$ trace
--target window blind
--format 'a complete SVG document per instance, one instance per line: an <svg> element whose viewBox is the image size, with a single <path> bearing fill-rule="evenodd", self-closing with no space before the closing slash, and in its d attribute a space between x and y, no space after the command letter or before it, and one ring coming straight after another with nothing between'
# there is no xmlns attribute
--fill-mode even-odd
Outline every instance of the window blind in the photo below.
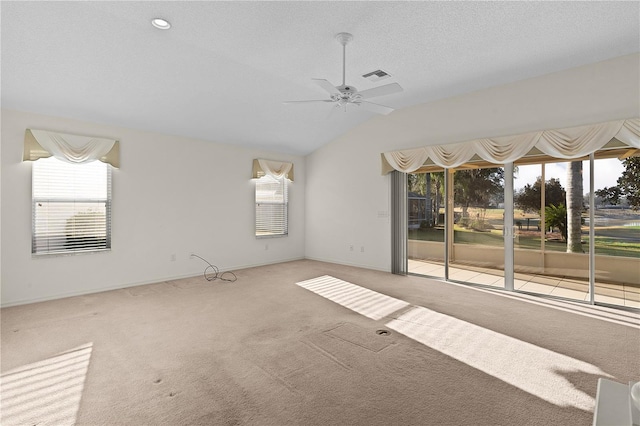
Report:
<svg viewBox="0 0 640 426"><path fill-rule="evenodd" d="M70 164L52 157L39 160L33 163L32 176L32 253L36 255L47 254L57 254L107 250L111 248L111 171L109 165L99 161L80 164Z"/></svg>
<svg viewBox="0 0 640 426"><path fill-rule="evenodd" d="M256 180L256 187L255 200L256 210L255 233L256 237L280 236L288 234L288 190L286 178L277 179L267 175Z"/></svg>

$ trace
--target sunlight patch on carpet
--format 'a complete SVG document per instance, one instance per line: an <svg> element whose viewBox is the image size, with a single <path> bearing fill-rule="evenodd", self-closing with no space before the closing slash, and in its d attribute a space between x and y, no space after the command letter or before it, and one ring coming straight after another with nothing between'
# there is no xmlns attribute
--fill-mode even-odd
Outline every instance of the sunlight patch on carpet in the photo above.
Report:
<svg viewBox="0 0 640 426"><path fill-rule="evenodd" d="M576 387L568 378L580 374L602 377L612 377L596 366L535 345L420 306L414 306L407 310L398 312L411 304L329 276L323 276L296 284L356 312L375 320L390 316L394 317L385 326L424 345L555 405L563 407L573 407L583 410L593 412L595 404L594 398Z"/></svg>
<svg viewBox="0 0 640 426"><path fill-rule="evenodd" d="M0 376L1 396L1 408L0 421L3 426L16 425L51 425L62 426L75 424L91 356L92 350L92 342L42 361L32 363L7 371Z"/></svg>
<svg viewBox="0 0 640 426"><path fill-rule="evenodd" d="M296 283L298 285L317 294L367 317L376 320L383 318L409 305L409 303L347 282L327 275Z"/></svg>
<svg viewBox="0 0 640 426"><path fill-rule="evenodd" d="M563 407L572 407L593 412L595 404L594 398L574 386L565 376L574 373L581 373L607 377L611 377L594 365L552 351L493 331L423 307L415 307L385 324L390 328L427 346L555 405Z"/></svg>

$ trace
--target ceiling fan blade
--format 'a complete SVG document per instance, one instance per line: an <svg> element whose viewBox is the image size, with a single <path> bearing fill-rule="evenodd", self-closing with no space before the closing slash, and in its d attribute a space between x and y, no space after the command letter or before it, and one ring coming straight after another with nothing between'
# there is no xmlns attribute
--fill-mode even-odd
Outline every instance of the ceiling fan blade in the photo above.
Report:
<svg viewBox="0 0 640 426"><path fill-rule="evenodd" d="M284 104L303 103L323 102L334 102L333 100L329 100L325 99L326 100L307 100L289 101L283 101Z"/></svg>
<svg viewBox="0 0 640 426"><path fill-rule="evenodd" d="M327 80L325 79L313 79L315 82L329 93L332 94L336 94L340 95L341 93L340 91Z"/></svg>
<svg viewBox="0 0 640 426"><path fill-rule="evenodd" d="M357 104L359 105L370 111L380 114L386 115L394 111L394 109L390 107L371 102L367 101L362 101Z"/></svg>
<svg viewBox="0 0 640 426"><path fill-rule="evenodd" d="M385 85L365 90L361 91L358 93L362 99L366 99L374 97L387 95L403 91L403 88L397 83L391 83Z"/></svg>

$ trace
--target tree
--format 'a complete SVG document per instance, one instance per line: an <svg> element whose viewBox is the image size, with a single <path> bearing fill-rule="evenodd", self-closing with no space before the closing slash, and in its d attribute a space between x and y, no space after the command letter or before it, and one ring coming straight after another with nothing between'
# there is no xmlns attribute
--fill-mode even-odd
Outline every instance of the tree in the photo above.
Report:
<svg viewBox="0 0 640 426"><path fill-rule="evenodd" d="M561 234L563 239L566 240L567 238L567 212L566 208L564 204L560 204L556 206L552 205L545 207L545 223L547 228L557 227Z"/></svg>
<svg viewBox="0 0 640 426"><path fill-rule="evenodd" d="M504 179L504 168L488 168L482 169L459 170L454 173L454 202L462 207L462 218L468 218L468 207L479 207L483 209L487 208L493 200L500 196L504 191L503 183Z"/></svg>
<svg viewBox="0 0 640 426"><path fill-rule="evenodd" d="M625 167L625 169L621 177L617 179L618 186L633 210L637 210L640 209L640 157L630 157L621 161Z"/></svg>
<svg viewBox="0 0 640 426"><path fill-rule="evenodd" d="M601 200L602 205L616 205L620 203L620 199L622 195L622 191L620 187L606 187L595 191L595 195Z"/></svg>
<svg viewBox="0 0 640 426"><path fill-rule="evenodd" d="M541 192L542 178L539 176L534 184L526 184L525 187L518 191L517 192L514 197L514 202L516 206L526 212L540 212L541 208ZM552 178L545 182L545 206L564 204L566 199L566 193L559 180L554 178Z"/></svg>
<svg viewBox="0 0 640 426"><path fill-rule="evenodd" d="M582 233L583 190L583 168L582 161L572 161L567 168L567 225L566 239L567 241L567 252L576 253L583 252L581 243Z"/></svg>
<svg viewBox="0 0 640 426"><path fill-rule="evenodd" d="M438 225L441 201L443 197L444 183L444 172L433 172L429 173L424 173L408 174L408 192L413 192L425 197L425 201L427 214L427 221L432 222L433 225Z"/></svg>
<svg viewBox="0 0 640 426"><path fill-rule="evenodd" d="M432 207L431 192L431 174L426 172L425 177L425 213L427 226L434 226Z"/></svg>
<svg viewBox="0 0 640 426"><path fill-rule="evenodd" d="M486 210L490 205L497 205L503 199L504 193L504 169L500 168L493 168L489 169L481 169L459 170L454 173L453 180L453 199L455 204L462 207L462 217L458 223L462 226L476 230L484 230L491 227L485 222ZM475 218L469 219L469 207L476 207L482 209L478 213Z"/></svg>
<svg viewBox="0 0 640 426"><path fill-rule="evenodd" d="M407 174L408 184L408 192L413 192L423 196L425 195L426 181L424 173L417 173L413 174Z"/></svg>
<svg viewBox="0 0 640 426"><path fill-rule="evenodd" d="M432 172L431 175L433 179L435 188L434 216L434 225L439 225L440 209L441 201L444 197L443 191L444 191L444 172Z"/></svg>

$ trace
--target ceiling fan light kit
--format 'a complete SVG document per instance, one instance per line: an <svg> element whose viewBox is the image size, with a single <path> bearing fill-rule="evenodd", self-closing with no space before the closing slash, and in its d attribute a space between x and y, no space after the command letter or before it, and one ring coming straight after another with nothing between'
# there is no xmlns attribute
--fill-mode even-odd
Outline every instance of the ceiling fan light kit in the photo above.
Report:
<svg viewBox="0 0 640 426"><path fill-rule="evenodd" d="M374 97L387 95L403 91L402 87L397 83L392 83L359 92L356 87L346 84L346 45L353 40L353 34L342 32L335 35L335 39L343 46L342 86L335 86L327 80L323 79L312 79L329 94L329 99L320 100L287 101L286 103L330 102L335 104L335 108L342 107L346 111L347 105L352 105L361 106L370 111L381 114L388 114L394 110L393 108L368 101L367 99Z"/></svg>

